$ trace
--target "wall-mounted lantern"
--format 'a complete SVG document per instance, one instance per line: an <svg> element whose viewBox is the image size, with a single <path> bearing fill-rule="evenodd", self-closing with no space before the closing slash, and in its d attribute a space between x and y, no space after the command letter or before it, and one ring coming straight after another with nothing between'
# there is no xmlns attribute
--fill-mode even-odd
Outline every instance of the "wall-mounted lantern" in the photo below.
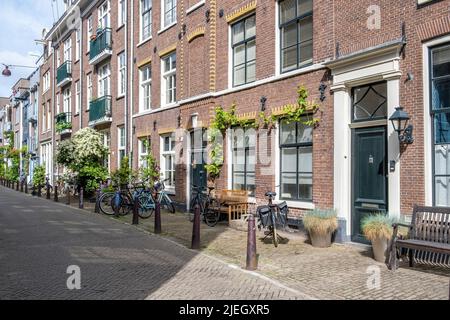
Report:
<svg viewBox="0 0 450 320"><path fill-rule="evenodd" d="M403 111L403 107L399 106L389 119L392 123L394 129L398 134L399 139L400 143L411 144L415 141L412 135L413 129L413 125L408 125L410 118L407 112Z"/></svg>

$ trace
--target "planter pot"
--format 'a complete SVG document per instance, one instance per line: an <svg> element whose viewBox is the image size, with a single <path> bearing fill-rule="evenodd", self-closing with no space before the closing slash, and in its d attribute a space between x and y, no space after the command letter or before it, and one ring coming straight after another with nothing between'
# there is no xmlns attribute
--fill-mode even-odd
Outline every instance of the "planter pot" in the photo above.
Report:
<svg viewBox="0 0 450 320"><path fill-rule="evenodd" d="M388 240L383 238L379 238L373 241L372 242L372 247L375 260L382 263L386 262L386 254L388 246Z"/></svg>
<svg viewBox="0 0 450 320"><path fill-rule="evenodd" d="M330 232L324 235L322 234L318 234L314 232L310 231L309 233L311 241L312 246L315 247L322 248L326 248L331 246L331 241L332 233Z"/></svg>

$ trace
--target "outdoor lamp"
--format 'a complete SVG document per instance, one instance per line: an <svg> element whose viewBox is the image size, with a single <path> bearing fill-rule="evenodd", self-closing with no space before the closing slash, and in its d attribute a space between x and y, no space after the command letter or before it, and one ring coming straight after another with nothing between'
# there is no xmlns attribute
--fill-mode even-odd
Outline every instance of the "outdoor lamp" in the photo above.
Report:
<svg viewBox="0 0 450 320"><path fill-rule="evenodd" d="M407 112L403 111L403 107L399 106L389 119L392 123L394 130L398 133L399 141L406 144L411 144L415 141L412 135L413 127L412 125L408 125L410 118Z"/></svg>
<svg viewBox="0 0 450 320"><path fill-rule="evenodd" d="M5 68L2 72L2 75L8 77L12 76L11 75L11 71L10 71L8 66L7 65L3 65L5 66Z"/></svg>

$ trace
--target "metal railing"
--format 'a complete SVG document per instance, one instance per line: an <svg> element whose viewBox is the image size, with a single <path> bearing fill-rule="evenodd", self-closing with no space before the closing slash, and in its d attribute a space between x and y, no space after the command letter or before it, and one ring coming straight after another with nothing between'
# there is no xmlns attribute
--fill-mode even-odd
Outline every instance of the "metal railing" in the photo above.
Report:
<svg viewBox="0 0 450 320"><path fill-rule="evenodd" d="M90 43L90 60L93 60L106 50L112 50L112 37L111 28L106 28L96 34L96 36L95 40L91 40Z"/></svg>
<svg viewBox="0 0 450 320"><path fill-rule="evenodd" d="M56 131L60 133L66 130L68 130L72 129L72 113L70 112L63 112L58 114L57 114L55 118L56 126Z"/></svg>
<svg viewBox="0 0 450 320"><path fill-rule="evenodd" d="M89 122L90 124L105 121L109 121L112 116L111 103L112 99L111 96L104 96L90 102L89 117Z"/></svg>
<svg viewBox="0 0 450 320"><path fill-rule="evenodd" d="M69 59L68 61L65 61L57 70L57 84L59 84L63 82L64 80L71 79L72 75L72 63Z"/></svg>

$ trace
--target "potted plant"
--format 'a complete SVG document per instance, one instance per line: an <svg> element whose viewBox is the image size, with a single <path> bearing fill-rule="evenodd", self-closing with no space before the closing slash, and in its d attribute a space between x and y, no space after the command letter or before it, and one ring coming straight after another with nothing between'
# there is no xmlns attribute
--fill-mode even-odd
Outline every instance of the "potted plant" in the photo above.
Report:
<svg viewBox="0 0 450 320"><path fill-rule="evenodd" d="M392 235L392 225L394 221L387 215L383 213L378 213L378 214L366 216L366 217L362 219L361 225L364 236L372 243L372 247L375 260L379 262L385 262L388 245Z"/></svg>
<svg viewBox="0 0 450 320"><path fill-rule="evenodd" d="M326 210L316 209L309 212L305 215L303 219L303 223L305 228L308 232L310 237L311 243L314 247L325 248L331 246L331 241L332 235L336 230L338 226L337 217L337 213L333 210Z"/></svg>

